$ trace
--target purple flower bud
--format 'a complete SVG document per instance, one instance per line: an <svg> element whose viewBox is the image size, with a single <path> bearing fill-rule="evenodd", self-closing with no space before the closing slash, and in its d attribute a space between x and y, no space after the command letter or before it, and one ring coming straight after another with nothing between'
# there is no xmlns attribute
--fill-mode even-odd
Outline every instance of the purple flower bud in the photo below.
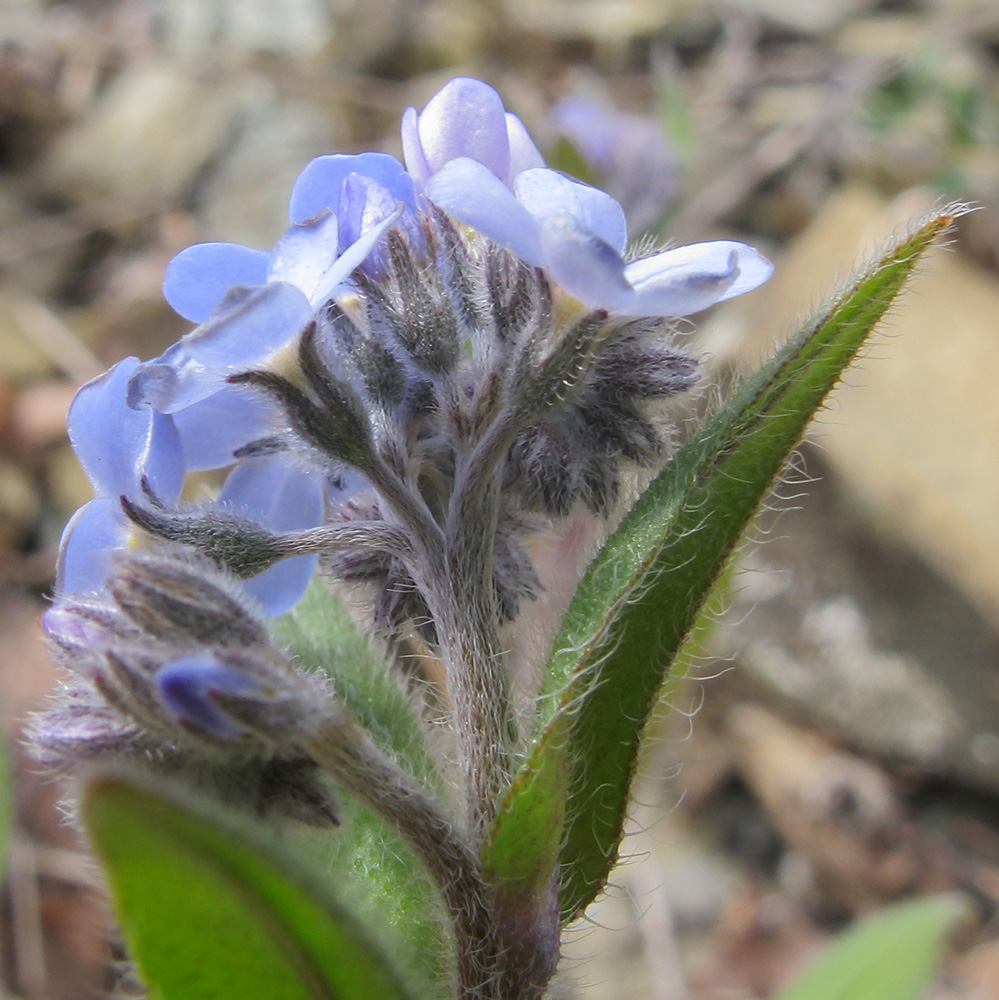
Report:
<svg viewBox="0 0 999 1000"><path fill-rule="evenodd" d="M42 629L47 639L54 644L68 650L90 650L107 643L112 632L106 614L88 613L85 606L74 607L63 604L56 604L46 609L41 618Z"/></svg>
<svg viewBox="0 0 999 1000"><path fill-rule="evenodd" d="M194 656L174 660L156 672L156 685L161 698L180 724L192 729L225 739L236 739L245 734L246 729L223 713L212 700L212 696L223 693L238 697L253 697L261 694L258 683L238 669L233 668L210 656Z"/></svg>

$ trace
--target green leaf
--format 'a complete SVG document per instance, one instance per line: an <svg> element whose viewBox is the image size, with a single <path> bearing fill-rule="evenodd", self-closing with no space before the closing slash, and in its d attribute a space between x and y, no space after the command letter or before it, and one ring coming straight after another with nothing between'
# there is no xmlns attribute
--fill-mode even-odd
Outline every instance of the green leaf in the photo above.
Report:
<svg viewBox="0 0 999 1000"><path fill-rule="evenodd" d="M589 567L573 597L553 647L539 703L540 735L524 766L524 775L553 767L568 767L568 803L560 858L560 910L565 921L579 913L601 889L616 859L642 731L661 687L716 578L813 415L905 283L922 253L950 225L958 209L934 214L897 243L824 311L789 339L769 362L748 379L682 448L641 497ZM550 783L538 777L515 781L501 806L498 825L525 823L535 785ZM497 828L496 840L507 835Z"/></svg>
<svg viewBox="0 0 999 1000"><path fill-rule="evenodd" d="M108 874L115 907L130 950L154 1000L367 1000L373 997L398 1000L415 997L354 915L269 843L243 829L117 776L95 780L85 789L82 814L89 837Z"/></svg>
<svg viewBox="0 0 999 1000"><path fill-rule="evenodd" d="M453 960L448 920L437 891L421 864L399 835L352 796L344 792L338 801L342 826L333 838L301 830L297 846L318 860L363 919L387 941L400 966L430 982L440 981ZM427 748L420 719L399 681L340 601L321 580L314 580L305 596L290 613L272 622L273 638L306 667L322 670L330 679L338 698L377 741L427 786L441 791L441 773Z"/></svg>
<svg viewBox="0 0 999 1000"><path fill-rule="evenodd" d="M384 948L392 954L398 966L427 985L419 993L420 1000L448 990L436 990L436 985L445 984L454 965L454 943L449 920L438 889L403 839L379 817L351 796L345 794L339 802L342 825L335 835L323 837L317 853L343 897L351 900L353 911L376 933Z"/></svg>
<svg viewBox="0 0 999 1000"><path fill-rule="evenodd" d="M542 748L542 753L518 773L494 820L483 851L482 865L485 882L500 889L506 905L513 909L524 909L546 897L558 859L564 819L568 772L562 747L550 744Z"/></svg>
<svg viewBox="0 0 999 1000"><path fill-rule="evenodd" d="M922 995L935 976L947 931L964 910L959 897L940 896L907 902L868 917L835 940L797 981L779 994L775 1000L915 1000Z"/></svg>
<svg viewBox="0 0 999 1000"><path fill-rule="evenodd" d="M373 647L368 637L352 619L345 606L320 579L315 579L306 594L290 613L272 622L273 639L306 667L322 669L330 679L338 699L381 746L406 765L423 784L439 789L441 771L427 749L423 727L414 704L407 696L396 673L391 672L384 659Z"/></svg>

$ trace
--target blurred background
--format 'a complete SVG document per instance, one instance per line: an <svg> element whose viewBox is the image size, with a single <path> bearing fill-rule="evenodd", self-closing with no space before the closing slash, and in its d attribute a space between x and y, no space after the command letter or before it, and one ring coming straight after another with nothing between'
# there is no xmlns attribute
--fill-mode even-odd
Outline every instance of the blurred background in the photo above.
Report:
<svg viewBox="0 0 999 1000"><path fill-rule="evenodd" d="M91 492L64 439L65 412L77 386L126 354L153 356L186 329L159 294L165 263L189 242L213 238L269 247L283 229L289 186L309 157L329 151L399 150L398 117L457 73L482 76L527 123L551 163L608 189L626 206L634 237L646 229L676 242L738 237L773 257L778 273L765 288L684 326L692 350L705 355L716 385L736 379L898 227L940 200L973 200L980 209L962 220L950 252L936 251L880 337L831 402L745 549L726 605L682 679L672 682L645 763L628 851L614 888L570 937L558 996L655 1000L742 1000L771 996L852 919L907 896L957 889L971 902L932 1000L999 998L999 589L999 13L995 0L176 0L0 0L0 710L15 779L16 822L0 910L0 976L10 997L85 1000L123 988L98 878L56 810L57 791L38 774L19 746L19 725L56 681L38 633L61 525Z"/></svg>

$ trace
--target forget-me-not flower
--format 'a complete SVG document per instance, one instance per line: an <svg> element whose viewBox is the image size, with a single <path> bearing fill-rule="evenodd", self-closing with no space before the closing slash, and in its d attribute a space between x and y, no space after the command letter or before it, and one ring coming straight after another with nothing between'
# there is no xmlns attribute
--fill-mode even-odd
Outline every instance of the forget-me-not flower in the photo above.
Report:
<svg viewBox="0 0 999 1000"><path fill-rule="evenodd" d="M419 178L428 198L452 216L529 263L546 269L560 287L589 306L604 308L623 316L684 316L757 287L770 276L773 267L752 247L728 240L666 250L626 263L627 235L624 213L619 204L604 192L547 168L517 117L505 113L498 94L480 81L460 79L448 83L419 116L410 108L403 121L403 142L408 168Z"/></svg>
<svg viewBox="0 0 999 1000"><path fill-rule="evenodd" d="M68 663L85 662L72 718L120 687L123 702L94 712L125 712L121 725L181 726L216 741L275 740L276 723L254 699L270 697L273 659L237 656L220 636L253 632L257 614L279 615L298 602L317 570L370 594L374 621L391 640L417 633L438 652L456 686L455 712L472 711L453 645L474 606L485 647L499 649L498 633L543 589L527 541L562 518L605 516L615 507L623 469L662 461L670 437L660 404L697 381L697 363L674 343L670 321L756 287L770 275L770 263L745 243L697 243L629 260L624 213L612 196L547 167L522 123L482 81L460 78L449 82L420 112L408 108L401 124L404 163L378 152L317 157L306 166L290 194L289 227L269 252L227 243L200 243L178 254L167 268L163 291L169 303L197 327L152 361L129 359L81 390L70 413L70 436L96 494L75 516L62 539L56 606L46 620L50 638ZM187 471L225 470L219 494L206 502L181 499ZM201 578L215 624L207 631L193 594Z"/></svg>

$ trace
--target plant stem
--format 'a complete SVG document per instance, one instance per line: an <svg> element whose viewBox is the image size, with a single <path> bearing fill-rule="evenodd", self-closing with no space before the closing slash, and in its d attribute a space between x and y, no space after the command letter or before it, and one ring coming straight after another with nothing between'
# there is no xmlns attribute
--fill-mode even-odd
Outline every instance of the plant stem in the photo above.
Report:
<svg viewBox="0 0 999 1000"><path fill-rule="evenodd" d="M499 947L476 852L427 793L412 777L404 773L373 744L365 731L345 716L325 723L321 731L305 739L303 749L323 768L396 829L419 857L438 886L451 917L455 936L459 1000L505 1000L498 991Z"/></svg>

